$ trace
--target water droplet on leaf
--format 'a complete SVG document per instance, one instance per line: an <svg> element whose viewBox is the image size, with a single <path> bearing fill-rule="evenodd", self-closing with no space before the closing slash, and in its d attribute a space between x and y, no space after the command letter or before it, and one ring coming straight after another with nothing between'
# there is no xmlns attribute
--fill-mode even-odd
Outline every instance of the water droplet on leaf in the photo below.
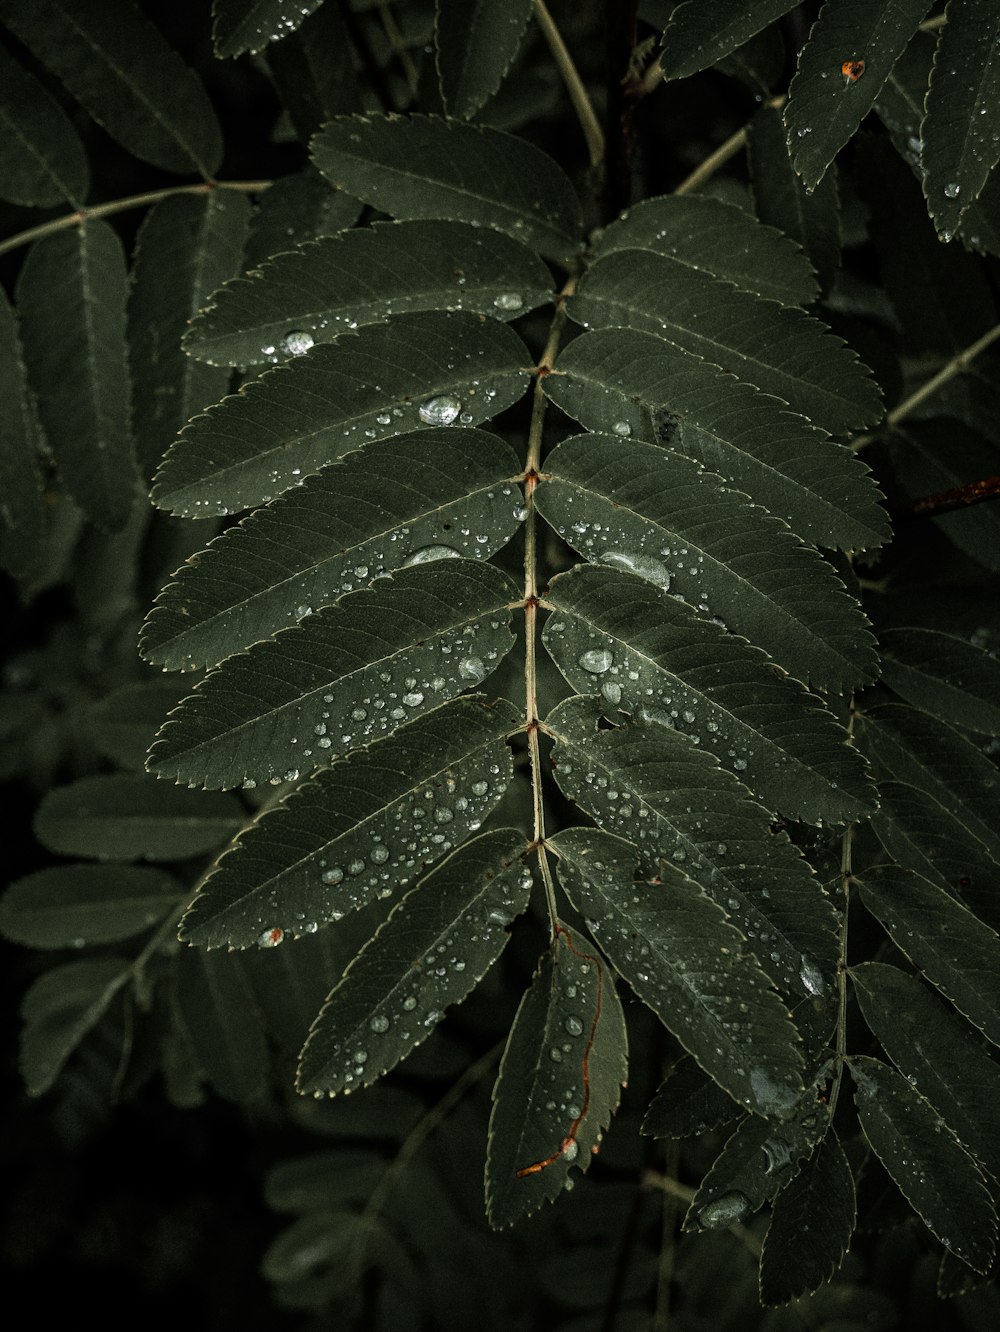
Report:
<svg viewBox="0 0 1000 1332"><path fill-rule="evenodd" d="M425 424L432 425L449 425L457 419L461 410L461 402L452 395L438 395L427 400L418 408L418 415Z"/></svg>

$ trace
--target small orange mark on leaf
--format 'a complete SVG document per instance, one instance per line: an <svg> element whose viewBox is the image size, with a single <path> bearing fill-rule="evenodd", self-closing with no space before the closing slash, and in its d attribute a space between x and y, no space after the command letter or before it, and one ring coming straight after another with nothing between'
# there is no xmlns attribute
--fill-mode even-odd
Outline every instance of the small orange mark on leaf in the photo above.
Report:
<svg viewBox="0 0 1000 1332"><path fill-rule="evenodd" d="M842 62L841 72L845 79L849 83L855 83L861 78L865 71L866 63L863 59L858 60L850 60Z"/></svg>

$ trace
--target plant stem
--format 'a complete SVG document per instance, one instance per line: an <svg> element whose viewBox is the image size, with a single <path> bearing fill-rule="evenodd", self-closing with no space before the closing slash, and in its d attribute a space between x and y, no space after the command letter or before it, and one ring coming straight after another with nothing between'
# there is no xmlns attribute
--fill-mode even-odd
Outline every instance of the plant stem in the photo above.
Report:
<svg viewBox="0 0 1000 1332"><path fill-rule="evenodd" d="M544 0L534 0L535 15L567 90L585 138L592 168L600 164L604 157L605 149L604 135L574 62L550 13Z"/></svg>
<svg viewBox="0 0 1000 1332"><path fill-rule="evenodd" d="M379 13L383 29L393 51L403 71L411 97L416 98L418 91L418 71L398 25L388 4L384 0L379 5Z"/></svg>
<svg viewBox="0 0 1000 1332"><path fill-rule="evenodd" d="M92 219L104 217L155 203L178 194L206 195L217 189L227 189L250 194L262 193L274 183L270 180L224 181L175 186L139 194L78 210L30 228L0 242L0 256L56 232L82 224Z"/></svg>
<svg viewBox="0 0 1000 1332"><path fill-rule="evenodd" d="M676 187L673 194L682 195L696 192L716 171L745 147L748 139L748 128L745 126L736 132L715 150ZM769 108L780 109L785 103L787 99L783 94L770 99L765 105Z"/></svg>
<svg viewBox="0 0 1000 1332"><path fill-rule="evenodd" d="M547 341L536 372L524 476L525 518L524 591L525 633L525 723L529 747L533 813L533 844L536 848L554 940L558 931L558 917L554 883L545 844L544 795L539 738L540 723L537 693L538 569L537 516L534 501L534 492L538 482L547 399L541 382L551 370L566 321L565 302L577 286L578 274L573 272L556 299L556 308Z"/></svg>
<svg viewBox="0 0 1000 1332"><path fill-rule="evenodd" d="M1000 324L998 324L948 362L929 380L896 407L887 415L886 422L891 428L907 416L918 406L935 393L945 384L968 367L972 361L1000 337Z"/></svg>
<svg viewBox="0 0 1000 1332"><path fill-rule="evenodd" d="M837 968L838 1008L836 1032L836 1065L833 1085L829 1100L830 1123L834 1118L842 1080L847 1047L847 966L848 926L852 869L852 849L855 823L847 823L842 839L840 876L843 899L843 914L840 934L838 964ZM853 700L849 732L853 728Z"/></svg>

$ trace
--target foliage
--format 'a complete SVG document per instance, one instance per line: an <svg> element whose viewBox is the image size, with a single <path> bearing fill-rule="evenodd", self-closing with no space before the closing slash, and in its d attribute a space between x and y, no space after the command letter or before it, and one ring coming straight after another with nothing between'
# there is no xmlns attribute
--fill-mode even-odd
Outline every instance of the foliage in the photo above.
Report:
<svg viewBox="0 0 1000 1332"><path fill-rule="evenodd" d="M22 1075L32 1095L59 1089L103 1042L121 1057L97 1097L110 1104L158 1074L178 1116L215 1094L286 1131L264 1184L269 1206L290 1218L262 1260L279 1305L348 1327L667 1327L892 1324L873 1287L880 1231L899 1237L973 1328L994 1319L1000 1015L997 574L996 260L1000 257L1000 3L995 0L628 4L574 7L502 0L216 0L182 59L153 3L0 0L0 173L10 294L0 302L0 557L21 616L42 627L7 669L5 776L37 790L34 861L0 901L2 933L45 954L23 999ZM240 142L241 161L281 160L275 179L230 180L220 165L233 149L206 89L235 68L273 99L275 143ZM111 153L136 192L116 198L102 163ZM688 104L717 110L676 135Z"/></svg>

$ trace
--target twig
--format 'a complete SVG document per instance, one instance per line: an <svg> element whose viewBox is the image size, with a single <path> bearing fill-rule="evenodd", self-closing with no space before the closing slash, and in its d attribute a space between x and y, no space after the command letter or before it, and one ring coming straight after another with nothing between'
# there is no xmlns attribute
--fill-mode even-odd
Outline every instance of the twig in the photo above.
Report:
<svg viewBox="0 0 1000 1332"><path fill-rule="evenodd" d="M733 134L690 173L674 190L674 194L683 195L695 192L722 166L744 148L748 140L748 127L744 126ZM780 95L770 99L765 105L769 108L779 109L784 105L787 99L785 95Z"/></svg>
<svg viewBox="0 0 1000 1332"><path fill-rule="evenodd" d="M602 163L605 152L604 134L572 58L553 19L543 0L534 0L535 15L565 84L585 138L592 168Z"/></svg>
<svg viewBox="0 0 1000 1332"><path fill-rule="evenodd" d="M928 381L896 407L887 415L886 422L888 426L893 427L945 384L968 367L972 361L1000 337L1000 323L953 358Z"/></svg>

